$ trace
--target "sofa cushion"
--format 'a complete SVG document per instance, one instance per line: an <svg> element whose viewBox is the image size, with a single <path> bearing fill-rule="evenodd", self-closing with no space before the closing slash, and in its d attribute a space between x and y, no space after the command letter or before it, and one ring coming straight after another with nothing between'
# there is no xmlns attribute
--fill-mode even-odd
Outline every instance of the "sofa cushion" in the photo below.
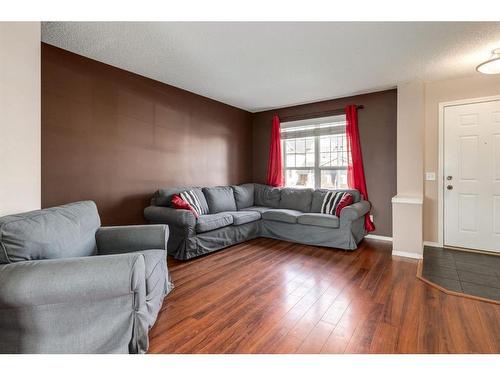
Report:
<svg viewBox="0 0 500 375"><path fill-rule="evenodd" d="M321 211L321 207L324 199L327 193L333 190L322 189L318 189L312 192L312 199L311 208L310 212L315 213L320 213ZM360 201L360 195L359 191L352 189L341 189L333 191L344 191L349 193L352 194L354 202L355 203Z"/></svg>
<svg viewBox="0 0 500 375"><path fill-rule="evenodd" d="M201 188L197 187L171 187L167 188L163 188L156 191L151 201L151 205L156 206L173 207L171 201L173 196L177 194L178 195L183 192L191 190L195 193L200 203L203 213L208 213L209 211L208 205L204 195Z"/></svg>
<svg viewBox="0 0 500 375"><path fill-rule="evenodd" d="M197 233L202 233L210 231L227 226L231 225L233 222L233 217L229 214L223 211L222 213L203 215L197 219L196 230Z"/></svg>
<svg viewBox="0 0 500 375"><path fill-rule="evenodd" d="M255 184L254 197L254 202L255 206L261 206L275 208L279 208L279 204L281 195L281 189L261 184Z"/></svg>
<svg viewBox="0 0 500 375"><path fill-rule="evenodd" d="M300 224L316 226L336 228L339 228L339 220L337 216L332 215L328 214L314 213L306 213L299 216L297 222Z"/></svg>
<svg viewBox="0 0 500 375"><path fill-rule="evenodd" d="M254 184L250 183L234 186L232 186L237 209L240 210L254 205Z"/></svg>
<svg viewBox="0 0 500 375"><path fill-rule="evenodd" d="M289 223L293 223L293 224L297 223L297 219L300 215L304 215L301 211L285 209L271 209L262 213L262 218L266 220L277 221Z"/></svg>
<svg viewBox="0 0 500 375"><path fill-rule="evenodd" d="M206 198L208 205L210 214L214 214L226 211L237 211L237 209L232 187L228 186L219 186L217 187L213 187L203 188L203 192Z"/></svg>
<svg viewBox="0 0 500 375"><path fill-rule="evenodd" d="M248 210L247 211L243 211L227 212L229 214L233 217L233 225L240 225L251 222L256 221L261 219L261 215L258 211L254 211Z"/></svg>
<svg viewBox="0 0 500 375"><path fill-rule="evenodd" d="M283 188L281 191L281 198L279 204L279 208L296 210L304 212L310 212L311 205L312 199L312 189L305 189Z"/></svg>
<svg viewBox="0 0 500 375"><path fill-rule="evenodd" d="M5 263L22 261L90 256L96 254L96 245L95 234L100 225L100 220L95 203L91 201L82 201L55 207L7 216L0 218L0 263Z"/></svg>
<svg viewBox="0 0 500 375"><path fill-rule="evenodd" d="M244 209L241 211L255 211L260 213L261 214L266 211L271 210L273 209L269 207L257 206L252 206Z"/></svg>

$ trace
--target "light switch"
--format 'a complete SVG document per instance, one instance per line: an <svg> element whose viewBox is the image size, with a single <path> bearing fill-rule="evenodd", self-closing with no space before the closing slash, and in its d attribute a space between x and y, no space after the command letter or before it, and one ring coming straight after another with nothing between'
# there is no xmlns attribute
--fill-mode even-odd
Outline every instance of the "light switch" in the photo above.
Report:
<svg viewBox="0 0 500 375"><path fill-rule="evenodd" d="M427 181L435 181L436 179L436 177L435 172L426 172L425 177Z"/></svg>

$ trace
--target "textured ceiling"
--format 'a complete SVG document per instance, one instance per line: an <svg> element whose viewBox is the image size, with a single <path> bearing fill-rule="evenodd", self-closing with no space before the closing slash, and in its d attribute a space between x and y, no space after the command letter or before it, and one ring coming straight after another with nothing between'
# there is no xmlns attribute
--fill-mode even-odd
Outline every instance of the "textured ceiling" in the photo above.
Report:
<svg viewBox="0 0 500 375"><path fill-rule="evenodd" d="M421 22L395 23L376 22L364 23L348 22L306 23L272 22L268 23L138 22L44 22L42 26L42 41L108 64L217 100L252 112L395 87L398 83L417 79L430 80L474 74L476 65L489 57L490 50L500 46L500 23L425 23Z"/></svg>

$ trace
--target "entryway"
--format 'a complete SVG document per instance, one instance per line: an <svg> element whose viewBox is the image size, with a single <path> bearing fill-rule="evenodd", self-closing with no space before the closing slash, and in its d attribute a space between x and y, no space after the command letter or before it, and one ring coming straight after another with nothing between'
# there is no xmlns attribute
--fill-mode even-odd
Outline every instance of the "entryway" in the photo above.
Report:
<svg viewBox="0 0 500 375"><path fill-rule="evenodd" d="M500 303L500 256L473 252L425 246L424 249L423 260L421 272L421 278L444 289L449 292L477 297L493 301Z"/></svg>
<svg viewBox="0 0 500 375"><path fill-rule="evenodd" d="M443 243L445 247L452 247L472 249L494 252L500 252L500 98L486 98L442 106L442 125L443 185L442 189L443 203Z"/></svg>

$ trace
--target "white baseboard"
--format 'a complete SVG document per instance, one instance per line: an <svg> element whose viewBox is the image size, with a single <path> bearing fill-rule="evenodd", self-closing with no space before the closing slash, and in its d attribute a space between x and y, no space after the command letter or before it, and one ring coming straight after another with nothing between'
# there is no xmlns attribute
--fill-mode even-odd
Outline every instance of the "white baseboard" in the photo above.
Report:
<svg viewBox="0 0 500 375"><path fill-rule="evenodd" d="M364 238L377 240L391 242L393 241L392 237L391 237L376 235L369 234L365 236L366 237Z"/></svg>
<svg viewBox="0 0 500 375"><path fill-rule="evenodd" d="M393 250L392 253L393 256L397 256L409 258L416 259L422 259L423 257L422 255L414 253L401 251L397 251Z"/></svg>
<svg viewBox="0 0 500 375"><path fill-rule="evenodd" d="M438 247L443 247L442 244L438 243L439 242L427 241L423 241L423 245L425 246Z"/></svg>

